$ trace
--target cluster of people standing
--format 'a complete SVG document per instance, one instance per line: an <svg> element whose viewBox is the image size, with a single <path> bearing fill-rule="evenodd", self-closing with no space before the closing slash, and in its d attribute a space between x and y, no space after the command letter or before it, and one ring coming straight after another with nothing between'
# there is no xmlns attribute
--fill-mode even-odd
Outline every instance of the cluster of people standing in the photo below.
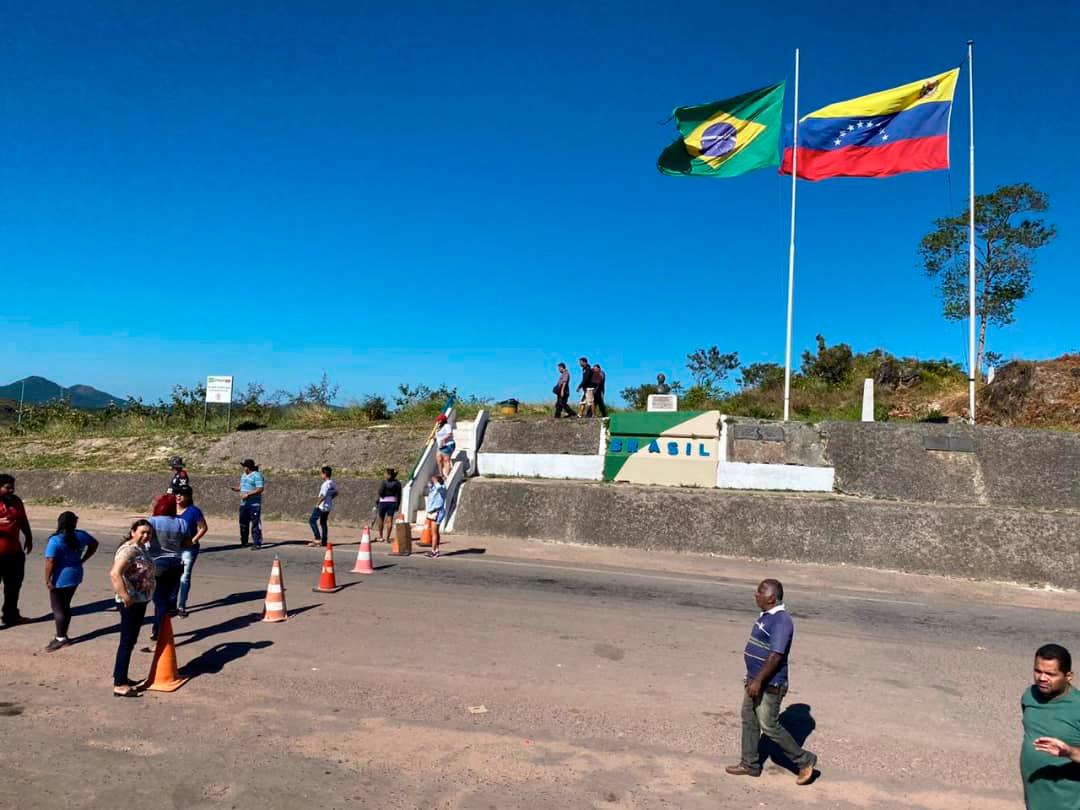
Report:
<svg viewBox="0 0 1080 810"><path fill-rule="evenodd" d="M194 503L194 489L182 458L174 456L168 460L173 475L165 492L154 499L149 517L134 521L114 555L110 578L120 619L120 637L114 667L114 693L119 696L136 696L138 684L127 677L131 656L150 603L155 607L150 640L156 640L164 615L186 619L194 569L208 525L203 511ZM53 653L71 644L72 602L84 576L84 565L100 548L99 541L78 527L78 514L66 510L57 516L56 529L45 544L43 573L56 629L45 650ZM19 602L34 541L25 506L15 492L15 477L0 473L0 585L3 591L0 625L10 628L30 621L19 612ZM263 547L262 502L267 482L253 459L242 460L239 484L230 488L240 496L238 519L240 546L258 550ZM445 415L439 414L434 433L439 471L432 475L426 490L428 517L434 521L431 557L440 556L438 527L445 515L446 493L445 481L455 449L453 431ZM388 467L375 503L377 538L389 542L396 517L402 509L402 485L395 469ZM329 543L329 517L338 493L331 466L321 467L322 478L309 520L313 538L308 546L323 547Z"/></svg>
<svg viewBox="0 0 1080 810"><path fill-rule="evenodd" d="M606 374L598 363L590 364L586 356L581 356L578 361L581 374L580 380L574 391L581 392L577 413L569 407L569 401L571 394L571 376L565 363L561 362L557 365L558 378L552 390L556 397L554 417L559 418L564 415L568 418L601 416L605 418L608 414L604 398L606 382Z"/></svg>
<svg viewBox="0 0 1080 810"><path fill-rule="evenodd" d="M155 499L150 517L135 521L114 556L110 577L120 618L120 638L114 665L114 695L125 697L137 695L137 683L128 678L130 659L150 601L156 606L151 639L156 639L162 617L167 613L185 618L193 568L201 539L207 530L206 518L193 501L193 491L184 474L183 480L174 480L169 491ZM44 649L53 653L69 645L73 598L84 577L84 565L100 548L98 540L78 527L78 515L66 510L57 517L56 530L45 545L43 575L53 614L55 634ZM20 613L18 604L26 570L26 556L34 550L32 532L23 502L15 493L15 478L4 473L0 477L0 576L3 580L4 598L2 609L3 626L10 627L31 621Z"/></svg>

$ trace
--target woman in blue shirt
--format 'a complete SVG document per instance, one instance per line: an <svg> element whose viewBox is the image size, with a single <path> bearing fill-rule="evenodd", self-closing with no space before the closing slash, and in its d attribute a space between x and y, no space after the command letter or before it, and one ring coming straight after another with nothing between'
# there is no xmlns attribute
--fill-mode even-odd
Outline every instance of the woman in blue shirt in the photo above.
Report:
<svg viewBox="0 0 1080 810"><path fill-rule="evenodd" d="M44 552L45 560L45 579L55 620L56 630L55 638L45 647L47 652L55 651L70 644L67 634L71 618L71 603L75 592L83 577L83 564L98 550L99 542L86 532L77 529L78 515L66 510L58 516L56 533L49 538Z"/></svg>

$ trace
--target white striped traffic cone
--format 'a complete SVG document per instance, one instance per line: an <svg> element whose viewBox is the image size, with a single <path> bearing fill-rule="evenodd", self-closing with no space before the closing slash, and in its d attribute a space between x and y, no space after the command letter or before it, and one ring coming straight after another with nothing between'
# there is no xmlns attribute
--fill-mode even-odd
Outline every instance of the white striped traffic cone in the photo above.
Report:
<svg viewBox="0 0 1080 810"><path fill-rule="evenodd" d="M265 609L263 621L272 622L281 622L287 620L287 612L281 566L279 558L275 556L265 599Z"/></svg>
<svg viewBox="0 0 1080 810"><path fill-rule="evenodd" d="M370 538L369 527L365 526L363 531L359 549L354 567L351 572L355 574L373 574L374 570L372 562L372 552Z"/></svg>

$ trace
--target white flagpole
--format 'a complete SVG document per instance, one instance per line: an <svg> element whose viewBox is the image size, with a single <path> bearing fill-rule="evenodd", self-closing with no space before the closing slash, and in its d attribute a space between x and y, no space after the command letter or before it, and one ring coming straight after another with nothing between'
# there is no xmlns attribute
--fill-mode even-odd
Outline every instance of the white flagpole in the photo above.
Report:
<svg viewBox="0 0 1080 810"><path fill-rule="evenodd" d="M976 263L975 230L975 163L972 56L973 40L968 40L969 111L970 118L969 127L969 224L970 230L969 253L969 412L972 425L976 423L976 378L978 373L976 353Z"/></svg>
<svg viewBox="0 0 1080 810"><path fill-rule="evenodd" d="M789 258L786 343L785 354L785 377L783 418L785 422L789 420L790 407L791 358L794 268L795 262L796 191L798 144L799 48L795 48L794 124L793 133L791 207L791 220Z"/></svg>

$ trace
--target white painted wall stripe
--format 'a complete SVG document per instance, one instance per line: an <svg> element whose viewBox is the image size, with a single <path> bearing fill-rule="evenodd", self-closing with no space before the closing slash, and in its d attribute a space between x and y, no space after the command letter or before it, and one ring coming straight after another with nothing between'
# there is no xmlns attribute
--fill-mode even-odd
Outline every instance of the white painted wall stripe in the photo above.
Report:
<svg viewBox="0 0 1080 810"><path fill-rule="evenodd" d="M558 479L601 480L603 468L603 455L540 454L481 453L478 456L478 473L485 476L532 477Z"/></svg>
<svg viewBox="0 0 1080 810"><path fill-rule="evenodd" d="M770 490L833 492L835 472L833 468L775 464L733 462L717 464L716 487L727 489Z"/></svg>

